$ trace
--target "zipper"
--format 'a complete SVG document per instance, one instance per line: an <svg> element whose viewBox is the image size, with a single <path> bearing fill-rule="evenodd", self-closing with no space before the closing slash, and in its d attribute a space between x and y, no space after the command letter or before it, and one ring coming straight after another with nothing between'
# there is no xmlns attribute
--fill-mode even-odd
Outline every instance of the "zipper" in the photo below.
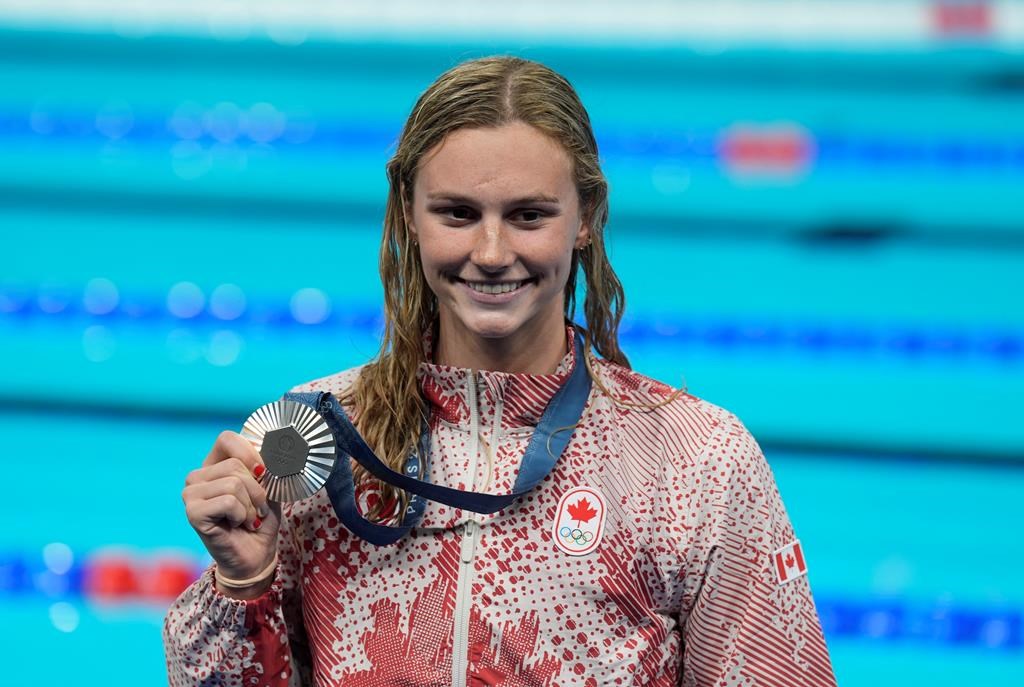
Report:
<svg viewBox="0 0 1024 687"><path fill-rule="evenodd" d="M498 447L501 437L501 426L503 410L504 393L497 395L495 406L492 428L485 451L487 458L487 469L484 484L479 491L487 492L491 486L494 478L495 466Z"/></svg>
<svg viewBox="0 0 1024 687"><path fill-rule="evenodd" d="M471 517L463 526L454 616L452 662L452 687L465 687L468 668L468 641L470 612L472 604L471 591L473 580L474 567L473 563L479 534L479 524ZM470 489L475 489L479 455L479 415L476 372L469 370L467 378L468 404L471 412L470 425Z"/></svg>
<svg viewBox="0 0 1024 687"><path fill-rule="evenodd" d="M453 665L452 686L457 687L465 687L469 664L468 659L469 628L470 612L472 605L471 590L473 582L474 565L473 565L479 533L479 524L474 520L469 520L463 527L463 536L460 548L460 565L457 585L453 640Z"/></svg>

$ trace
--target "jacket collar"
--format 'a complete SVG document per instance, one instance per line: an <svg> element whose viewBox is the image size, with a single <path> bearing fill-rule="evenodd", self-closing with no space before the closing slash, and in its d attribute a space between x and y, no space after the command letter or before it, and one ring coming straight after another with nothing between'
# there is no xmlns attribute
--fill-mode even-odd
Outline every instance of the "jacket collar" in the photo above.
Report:
<svg viewBox="0 0 1024 687"><path fill-rule="evenodd" d="M555 371L550 374L531 374L494 371L476 371L429 362L420 364L418 373L421 389L430 407L432 424L438 420L467 429L471 420L470 399L475 396L481 425L489 426L496 412L500 411L501 425L504 431L526 426L536 426L550 400L572 372L576 363L574 347L572 343L576 330L567 325L566 352ZM431 349L429 338L425 343L429 360ZM470 383L477 385L472 396L469 387Z"/></svg>

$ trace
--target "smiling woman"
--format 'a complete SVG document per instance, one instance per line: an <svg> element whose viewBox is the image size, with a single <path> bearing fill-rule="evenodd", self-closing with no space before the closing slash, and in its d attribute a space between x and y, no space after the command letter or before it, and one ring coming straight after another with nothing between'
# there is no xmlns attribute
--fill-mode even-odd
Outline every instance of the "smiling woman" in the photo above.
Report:
<svg viewBox="0 0 1024 687"><path fill-rule="evenodd" d="M617 341L624 294L603 250L608 193L588 115L568 81L545 66L517 58L487 58L455 66L427 89L411 112L388 170L390 185L379 264L385 292L385 332L378 357L363 366L297 386L289 399L310 404L323 416L342 455L322 492L286 505L267 501L265 463L253 445L233 431L220 434L202 467L189 475L183 495L187 516L216 563L168 610L164 635L171 684L520 685L835 685L809 585L805 556L760 449L738 419L725 410L632 371ZM574 322L577 273L585 275L584 326Z"/></svg>

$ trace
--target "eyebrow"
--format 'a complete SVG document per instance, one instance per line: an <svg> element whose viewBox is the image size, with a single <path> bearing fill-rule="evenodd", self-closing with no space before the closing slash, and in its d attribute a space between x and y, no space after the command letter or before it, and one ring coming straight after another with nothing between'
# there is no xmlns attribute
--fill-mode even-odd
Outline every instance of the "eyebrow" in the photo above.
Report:
<svg viewBox="0 0 1024 687"><path fill-rule="evenodd" d="M467 196L456 194L441 192L443 193L427 193L427 200L435 202L440 201L460 204L475 205L479 203L476 200ZM556 205L560 204L560 200L555 197L542 194L535 194L514 199L506 204L511 205L552 204Z"/></svg>

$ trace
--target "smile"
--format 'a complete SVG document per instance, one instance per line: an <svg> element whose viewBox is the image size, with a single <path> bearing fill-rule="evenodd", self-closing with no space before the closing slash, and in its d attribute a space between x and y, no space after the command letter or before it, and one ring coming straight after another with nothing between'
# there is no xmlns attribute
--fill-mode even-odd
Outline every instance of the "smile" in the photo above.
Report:
<svg viewBox="0 0 1024 687"><path fill-rule="evenodd" d="M515 298L528 286L537 282L537 277L532 277L511 281L484 281L468 280L452 275L451 280L467 288L469 292L479 303L503 303Z"/></svg>
<svg viewBox="0 0 1024 687"><path fill-rule="evenodd" d="M499 294L511 292L519 289L526 281L505 282L499 283L477 282L465 281L464 283L476 292L487 294Z"/></svg>

